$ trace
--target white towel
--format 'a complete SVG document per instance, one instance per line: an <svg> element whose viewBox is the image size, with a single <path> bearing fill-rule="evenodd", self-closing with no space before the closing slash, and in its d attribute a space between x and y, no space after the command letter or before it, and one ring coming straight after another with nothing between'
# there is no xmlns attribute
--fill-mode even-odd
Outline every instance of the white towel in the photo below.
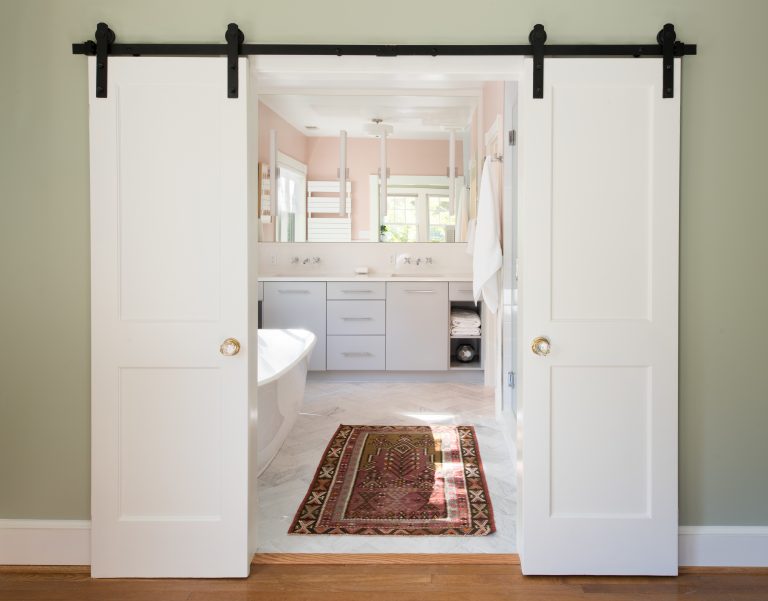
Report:
<svg viewBox="0 0 768 601"><path fill-rule="evenodd" d="M482 171L479 192L477 217L474 236L473 261L473 295L476 302L482 298L491 312L496 314L499 304L499 281L498 274L502 266L502 254L500 240L499 205L492 174L492 163L490 157L486 157Z"/></svg>
<svg viewBox="0 0 768 601"><path fill-rule="evenodd" d="M451 328L451 336L456 337L473 337L481 335L481 328Z"/></svg>
<svg viewBox="0 0 768 601"><path fill-rule="evenodd" d="M481 319L478 313L469 309L453 309L451 312L451 326L472 327L479 327L481 324Z"/></svg>

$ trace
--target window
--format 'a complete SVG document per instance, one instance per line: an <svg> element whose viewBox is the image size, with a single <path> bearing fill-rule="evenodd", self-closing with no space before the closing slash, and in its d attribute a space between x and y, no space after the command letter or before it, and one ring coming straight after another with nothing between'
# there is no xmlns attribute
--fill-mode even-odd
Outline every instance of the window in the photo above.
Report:
<svg viewBox="0 0 768 601"><path fill-rule="evenodd" d="M277 202L275 240L283 242L306 241L306 166L288 156L278 153Z"/></svg>
<svg viewBox="0 0 768 601"><path fill-rule="evenodd" d="M375 209L371 212L371 231L375 233L377 240L385 242L456 242L457 214L451 215L450 210L448 177L442 176L392 176L388 177L387 198L387 213L381 217L379 210L379 195L380 189L378 176L370 175L371 206ZM463 188L463 177L459 176L454 180L458 196Z"/></svg>
<svg viewBox="0 0 768 601"><path fill-rule="evenodd" d="M412 195L388 195L387 206L387 213L384 218L384 224L387 229L387 233L386 240L394 242L414 242L419 240L419 225L417 206L418 196Z"/></svg>
<svg viewBox="0 0 768 601"><path fill-rule="evenodd" d="M455 217L450 216L449 201L449 197L446 195L427 195L428 207L428 234L430 242L454 242Z"/></svg>

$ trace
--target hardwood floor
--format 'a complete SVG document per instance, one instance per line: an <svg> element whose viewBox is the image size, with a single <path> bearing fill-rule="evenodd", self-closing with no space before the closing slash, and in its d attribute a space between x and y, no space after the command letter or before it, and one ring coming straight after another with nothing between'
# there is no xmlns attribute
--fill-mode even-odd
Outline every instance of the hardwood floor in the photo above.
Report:
<svg viewBox="0 0 768 601"><path fill-rule="evenodd" d="M272 565L254 564L249 579L195 580L91 580L87 567L0 567L0 601L330 601L441 601L456 599L471 601L659 601L678 600L735 601L763 601L768 598L768 572L759 570L730 573L688 572L676 578L560 577L523 577L518 566L491 564L469 565Z"/></svg>

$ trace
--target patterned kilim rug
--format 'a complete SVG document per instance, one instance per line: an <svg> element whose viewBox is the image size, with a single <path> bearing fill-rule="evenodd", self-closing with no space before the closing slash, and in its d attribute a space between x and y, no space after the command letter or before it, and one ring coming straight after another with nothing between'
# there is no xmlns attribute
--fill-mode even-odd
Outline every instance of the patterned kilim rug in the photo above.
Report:
<svg viewBox="0 0 768 601"><path fill-rule="evenodd" d="M288 534L423 535L484 536L495 531L492 509L474 430L472 426L360 426L340 425L324 454L308 492L298 511Z"/></svg>

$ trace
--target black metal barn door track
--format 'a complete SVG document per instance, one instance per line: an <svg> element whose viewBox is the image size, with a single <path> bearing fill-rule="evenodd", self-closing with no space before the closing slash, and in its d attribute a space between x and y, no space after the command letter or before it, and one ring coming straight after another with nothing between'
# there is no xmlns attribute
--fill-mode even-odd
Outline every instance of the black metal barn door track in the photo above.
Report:
<svg viewBox="0 0 768 601"><path fill-rule="evenodd" d="M246 44L244 34L234 22L228 25L224 44L133 44L115 43L115 33L104 23L98 23L94 41L72 44L72 54L96 56L96 98L107 98L108 56L227 56L227 97L236 99L239 94L238 57L250 55L288 55L377 56L381 57L414 56L533 56L533 98L544 98L544 73L545 57L662 57L663 79L662 98L672 98L674 94L674 58L697 54L696 44L685 44L677 40L674 25L666 23L656 36L656 44L596 44L546 45L547 34L543 25L536 24L529 35L529 44L521 45L351 45L313 44Z"/></svg>

